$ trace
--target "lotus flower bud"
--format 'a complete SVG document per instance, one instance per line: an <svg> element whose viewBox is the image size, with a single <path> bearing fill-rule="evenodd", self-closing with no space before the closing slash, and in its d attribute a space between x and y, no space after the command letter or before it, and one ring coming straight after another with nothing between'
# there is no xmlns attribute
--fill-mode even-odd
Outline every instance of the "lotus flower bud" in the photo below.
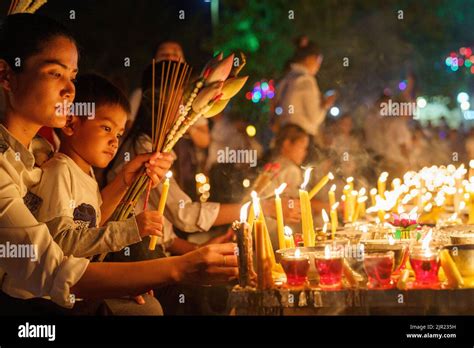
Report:
<svg viewBox="0 0 474 348"><path fill-rule="evenodd" d="M246 82L248 78L248 76L244 76L246 77L236 77L227 79L224 83L222 90L223 95L221 99L223 100L227 100L235 96L242 88Z"/></svg>
<svg viewBox="0 0 474 348"><path fill-rule="evenodd" d="M227 57L221 61L215 66L211 67L211 70L205 81L206 84L210 84L217 81L225 81L228 77L231 71L233 64L234 54L232 54Z"/></svg>

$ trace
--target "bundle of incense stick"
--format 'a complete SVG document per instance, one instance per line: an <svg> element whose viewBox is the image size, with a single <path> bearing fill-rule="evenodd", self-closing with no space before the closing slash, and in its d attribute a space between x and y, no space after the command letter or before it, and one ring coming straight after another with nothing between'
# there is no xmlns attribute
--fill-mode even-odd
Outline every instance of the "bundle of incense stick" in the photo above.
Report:
<svg viewBox="0 0 474 348"><path fill-rule="evenodd" d="M47 2L47 0L12 0L7 14L10 15L20 13L33 13L37 11L37 10Z"/></svg>
<svg viewBox="0 0 474 348"><path fill-rule="evenodd" d="M234 53L225 58L220 54L208 63L198 79L191 86L185 96L183 105L180 109L180 103L183 99L183 88L187 82L190 72L188 65L182 62L160 62L158 74L160 74L160 88L158 98L156 116L155 115L155 68L153 63L152 78L152 135L153 151L160 152L171 152L175 144L200 117L212 117L222 112L232 97L236 95L244 85L249 76L237 77L245 62L245 57L241 55L241 65L234 66ZM145 201L145 210L151 186L151 182L143 169L143 174L134 182L125 195L123 201L116 209L111 220L123 220L128 218L132 212L140 196L147 190L147 197Z"/></svg>
<svg viewBox="0 0 474 348"><path fill-rule="evenodd" d="M152 82L151 93L152 115L152 151L157 152L161 151L168 132L176 121L178 117L178 110L182 97L184 87L188 80L190 73L189 67L185 62L167 61L162 61L156 64L153 59L152 70ZM152 182L145 173L145 169L142 169L143 173L136 179L127 192L124 198L115 211L112 218L114 220L120 220L127 219L132 212L135 205L141 195L148 187L148 195ZM156 67L160 78L160 85L158 94L156 97L155 88ZM145 210L148 199L145 200Z"/></svg>

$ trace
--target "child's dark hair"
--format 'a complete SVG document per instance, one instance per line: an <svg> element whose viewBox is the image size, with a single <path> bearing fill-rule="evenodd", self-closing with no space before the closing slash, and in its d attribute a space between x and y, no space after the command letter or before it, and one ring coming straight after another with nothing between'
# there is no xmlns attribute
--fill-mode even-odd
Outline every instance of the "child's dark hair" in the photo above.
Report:
<svg viewBox="0 0 474 348"><path fill-rule="evenodd" d="M123 91L106 78L100 75L92 73L79 75L75 83L76 89L76 95L74 101L76 103L81 103L85 102L90 103L95 103L96 108L102 105L118 105L128 114L130 114L131 110L130 104Z"/></svg>
<svg viewBox="0 0 474 348"><path fill-rule="evenodd" d="M77 46L76 40L70 31L63 25L47 17L35 14L21 13L7 16L0 24L0 58L5 60L15 72L21 72L24 66L24 62L30 57L40 52L48 41L56 37L61 36L68 38Z"/></svg>
<svg viewBox="0 0 474 348"><path fill-rule="evenodd" d="M308 134L300 127L296 125L292 124L287 124L280 129L276 136L275 141L275 152L278 153L281 151L284 141L288 140L292 143L302 138L308 137Z"/></svg>
<svg viewBox="0 0 474 348"><path fill-rule="evenodd" d="M318 56L322 53L321 52L318 45L315 42L308 40L304 41L301 41L296 48L295 52L292 59L293 62L300 62L304 60L306 58L310 56Z"/></svg>

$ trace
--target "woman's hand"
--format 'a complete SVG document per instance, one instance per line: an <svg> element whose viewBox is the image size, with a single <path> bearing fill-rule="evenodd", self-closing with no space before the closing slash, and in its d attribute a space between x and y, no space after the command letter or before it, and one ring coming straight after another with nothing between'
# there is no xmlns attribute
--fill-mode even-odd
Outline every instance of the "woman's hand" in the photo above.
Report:
<svg viewBox="0 0 474 348"><path fill-rule="evenodd" d="M233 243L227 243L225 244L214 244L199 248L182 256L176 257L176 272L175 277L176 281L183 283L196 285L197 284L205 285L212 284L224 284L238 277L237 257L235 253L237 245Z"/></svg>

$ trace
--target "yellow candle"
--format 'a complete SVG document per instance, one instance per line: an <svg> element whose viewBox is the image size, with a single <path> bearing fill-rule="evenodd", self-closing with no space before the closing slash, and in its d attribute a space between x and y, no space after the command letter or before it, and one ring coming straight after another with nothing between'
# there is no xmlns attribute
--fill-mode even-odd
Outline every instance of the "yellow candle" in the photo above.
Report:
<svg viewBox="0 0 474 348"><path fill-rule="evenodd" d="M284 230L285 236L286 248L294 248L295 246L292 229L290 227L286 226L285 225Z"/></svg>
<svg viewBox="0 0 474 348"><path fill-rule="evenodd" d="M275 190L275 204L277 223L277 229L279 244L279 248L281 249L285 248L284 224L283 217L282 204L281 200L280 195L286 187L288 185L284 182L281 186L276 189Z"/></svg>
<svg viewBox="0 0 474 348"><path fill-rule="evenodd" d="M166 203L169 190L170 183L170 179L172 175L172 174L171 170L166 173L166 180L164 181L158 207L158 213L163 214ZM157 236L151 236L149 244L149 250L155 250L156 244L158 239Z"/></svg>
<svg viewBox="0 0 474 348"><path fill-rule="evenodd" d="M349 221L349 216L350 210L349 203L351 192L350 187L351 186L346 184L343 189L343 195L342 199L344 202L343 220L345 221Z"/></svg>
<svg viewBox="0 0 474 348"><path fill-rule="evenodd" d="M346 181L347 185L349 185L349 190L350 192L354 190L354 178L352 177L348 177Z"/></svg>
<svg viewBox="0 0 474 348"><path fill-rule="evenodd" d="M387 172L383 172L380 176L378 180L378 194L382 197L380 198L384 198L384 196L386 188L386 183L388 175L388 173Z"/></svg>
<svg viewBox="0 0 474 348"><path fill-rule="evenodd" d="M309 198L310 200L327 184L329 180L333 180L334 178L333 174L330 172L322 178L311 190L309 193Z"/></svg>
<svg viewBox="0 0 474 348"><path fill-rule="evenodd" d="M362 196L357 199L357 206L355 212L353 221L357 221L359 217L361 218L365 217L365 202L367 199L367 197L366 196Z"/></svg>
<svg viewBox="0 0 474 348"><path fill-rule="evenodd" d="M310 227L309 225L310 221L309 216L311 212L308 208L307 202L309 199L308 193L305 189L307 184L308 184L312 168L305 169L304 177L304 181L301 186L299 192L300 201L301 217L302 228L304 245L306 246L310 246L311 236Z"/></svg>
<svg viewBox="0 0 474 348"><path fill-rule="evenodd" d="M335 234L338 226L337 209L339 203L335 203L331 208L330 214L331 222L331 228L332 238L334 241L335 237Z"/></svg>
<svg viewBox="0 0 474 348"><path fill-rule="evenodd" d="M371 201L371 205L374 206L376 205L376 200L377 190L376 188L372 188L370 191Z"/></svg>
<svg viewBox="0 0 474 348"><path fill-rule="evenodd" d="M350 222L354 222L356 205L357 198L358 192L356 191L351 191L348 202L349 214L348 212Z"/></svg>
<svg viewBox="0 0 474 348"><path fill-rule="evenodd" d="M337 185L333 184L330 189L328 194L329 200L329 206L332 206L336 201L335 196L336 186Z"/></svg>

